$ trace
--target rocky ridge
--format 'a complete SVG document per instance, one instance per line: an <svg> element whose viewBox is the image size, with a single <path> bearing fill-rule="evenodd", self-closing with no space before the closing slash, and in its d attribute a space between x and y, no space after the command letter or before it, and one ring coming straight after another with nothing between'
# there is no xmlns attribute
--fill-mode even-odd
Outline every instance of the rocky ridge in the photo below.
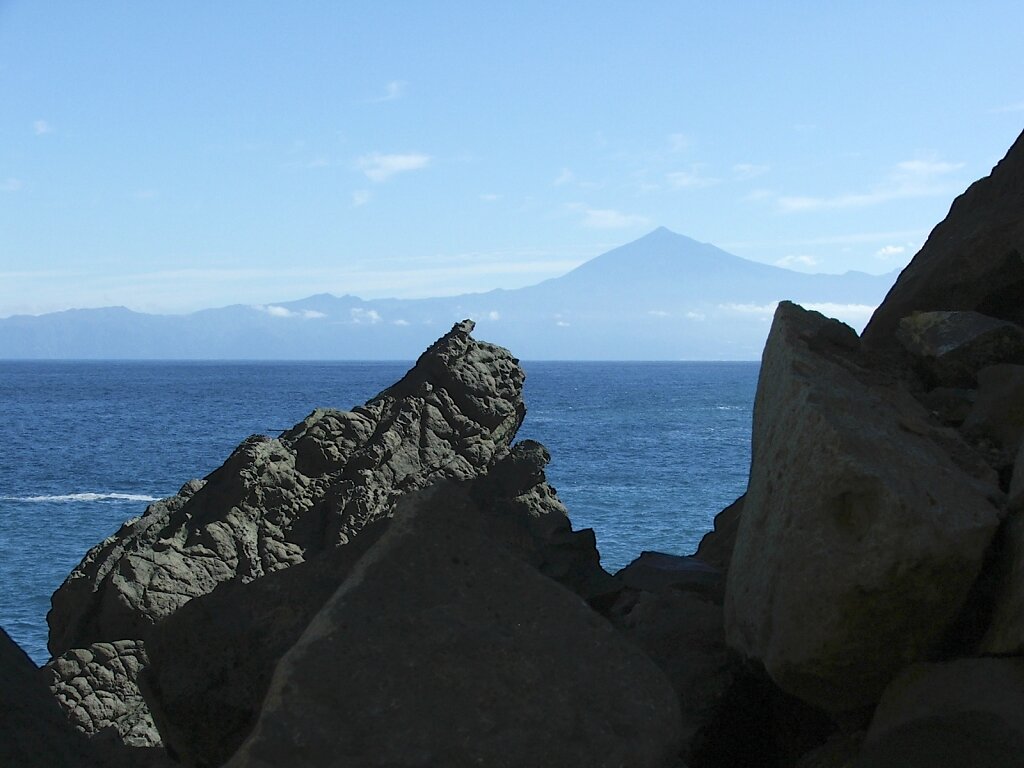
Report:
<svg viewBox="0 0 1024 768"><path fill-rule="evenodd" d="M521 370L508 352L473 340L465 323L431 346L403 380L353 412L318 411L278 438L250 438L206 482L194 481L92 550L53 598L50 664L40 673L15 653L0 655L5 677L34 689L39 723L0 719L5 744L27 765L39 764L23 731L34 728L55 750L48 764L233 766L528 765L814 768L1017 767L1024 744L1024 659L1024 134L997 167L960 197L897 282L861 337L840 323L786 302L780 303L763 355L754 413L748 493L720 514L693 557L646 553L613 578L601 570L592 532L572 530L564 507L544 478L547 451L532 441L511 444L523 415ZM57 716L56 699L77 729Z"/></svg>

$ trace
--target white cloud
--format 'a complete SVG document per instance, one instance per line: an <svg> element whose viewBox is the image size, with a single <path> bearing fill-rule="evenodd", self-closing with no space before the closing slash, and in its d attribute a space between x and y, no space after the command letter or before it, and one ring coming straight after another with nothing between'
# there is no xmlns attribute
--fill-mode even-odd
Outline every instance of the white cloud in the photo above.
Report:
<svg viewBox="0 0 1024 768"><path fill-rule="evenodd" d="M393 321L393 325L400 326L408 326L410 325L409 321L402 319L398 319Z"/></svg>
<svg viewBox="0 0 1024 768"><path fill-rule="evenodd" d="M370 180L376 183L381 183L400 173L422 169L430 165L431 159L429 155L418 153L390 154L372 153L358 158L357 165Z"/></svg>
<svg viewBox="0 0 1024 768"><path fill-rule="evenodd" d="M552 185L555 186L561 186L573 182L575 179L575 174L568 168L562 168L558 176L553 180Z"/></svg>
<svg viewBox="0 0 1024 768"><path fill-rule="evenodd" d="M385 94L375 101L382 102L396 100L405 95L407 83L401 80L392 80L387 83L385 87Z"/></svg>
<svg viewBox="0 0 1024 768"><path fill-rule="evenodd" d="M987 110L991 113L1009 113L1024 112L1024 101L1013 103L1011 103Z"/></svg>
<svg viewBox="0 0 1024 768"><path fill-rule="evenodd" d="M48 134L53 132L53 128L48 121L42 119L38 119L33 122L33 127L34 133L38 136Z"/></svg>
<svg viewBox="0 0 1024 768"><path fill-rule="evenodd" d="M749 303L731 303L719 304L718 308L722 310L744 314L763 315L773 315L778 305L778 302L772 302L767 304L761 305Z"/></svg>
<svg viewBox="0 0 1024 768"><path fill-rule="evenodd" d="M134 194L134 198L141 200L150 200L158 198L160 194L159 190L153 189L139 189Z"/></svg>
<svg viewBox="0 0 1024 768"><path fill-rule="evenodd" d="M376 324L382 321L382 318L376 310L367 310L362 308L356 307L350 310L351 323L360 324Z"/></svg>
<svg viewBox="0 0 1024 768"><path fill-rule="evenodd" d="M365 205L371 198L371 193L367 190L357 190L352 192L351 198L353 207L359 207Z"/></svg>
<svg viewBox="0 0 1024 768"><path fill-rule="evenodd" d="M778 198L779 208L784 212L798 212L863 207L903 199L951 194L957 187L941 178L963 167L964 163L954 163L941 161L917 159L899 162L886 178L867 192L853 193L830 196L783 196Z"/></svg>
<svg viewBox="0 0 1024 768"><path fill-rule="evenodd" d="M596 229L617 229L649 225L650 221L648 217L637 214L626 214L613 209L593 209L579 203L569 204L569 209L582 213L584 217L582 223L584 227Z"/></svg>
<svg viewBox="0 0 1024 768"><path fill-rule="evenodd" d="M319 311L313 310L304 310L302 313L303 318L308 319L315 319L324 318L328 316L324 313Z"/></svg>
<svg viewBox="0 0 1024 768"><path fill-rule="evenodd" d="M777 266L787 268L795 266L813 267L818 265L818 261L815 257L808 255L788 255L773 262Z"/></svg>
<svg viewBox="0 0 1024 768"><path fill-rule="evenodd" d="M744 163L734 164L732 169L736 178L740 180L748 180L767 173L771 168L767 165Z"/></svg>
<svg viewBox="0 0 1024 768"><path fill-rule="evenodd" d="M497 310L492 310L487 313L487 318L492 321L496 321L500 319L500 314Z"/></svg>
<svg viewBox="0 0 1024 768"><path fill-rule="evenodd" d="M559 327L570 327L570 323L566 321L562 320L556 320L555 325Z"/></svg>
<svg viewBox="0 0 1024 768"><path fill-rule="evenodd" d="M293 316L295 313L282 306L274 305L256 305L252 308L265 313L273 317L283 318Z"/></svg>
<svg viewBox="0 0 1024 768"><path fill-rule="evenodd" d="M686 314L687 319L698 321L703 321L706 319L706 315L704 313L692 311L688 311Z"/></svg>
<svg viewBox="0 0 1024 768"><path fill-rule="evenodd" d="M876 251L875 256L880 259L886 259L903 254L906 250L905 246L886 245Z"/></svg>
<svg viewBox="0 0 1024 768"><path fill-rule="evenodd" d="M670 313L666 311L662 310L649 310L647 314L657 317L669 317Z"/></svg>
<svg viewBox="0 0 1024 768"><path fill-rule="evenodd" d="M5 192L15 192L19 190L23 187L23 182L19 179L10 177L0 183L0 191Z"/></svg>
<svg viewBox="0 0 1024 768"><path fill-rule="evenodd" d="M703 176L696 165L687 171L678 171L667 173L666 178L670 187L674 189L692 189L703 188L717 184L721 181L716 178Z"/></svg>
<svg viewBox="0 0 1024 768"><path fill-rule="evenodd" d="M501 199L501 195L496 194L492 193L485 193L478 196L482 201L489 202L493 202Z"/></svg>

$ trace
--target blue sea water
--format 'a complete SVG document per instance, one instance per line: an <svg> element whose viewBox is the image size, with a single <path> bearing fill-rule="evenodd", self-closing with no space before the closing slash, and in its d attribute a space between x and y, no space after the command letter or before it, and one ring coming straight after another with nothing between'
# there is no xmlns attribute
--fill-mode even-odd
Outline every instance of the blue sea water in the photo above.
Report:
<svg viewBox="0 0 1024 768"><path fill-rule="evenodd" d="M0 423L6 439L0 455L0 623L38 664L47 660L45 616L50 596L89 548L114 532L125 519L141 514L148 502L173 494L187 479L204 476L221 464L240 441L252 433L275 433L297 422L315 407L351 408L397 380L410 367L408 362L56 362L0 362ZM577 528L594 527L604 567L614 572L647 548L681 555L692 552L715 514L744 491L749 463L750 420L758 363L525 362L528 415L518 437L540 440L553 454L548 473Z"/></svg>

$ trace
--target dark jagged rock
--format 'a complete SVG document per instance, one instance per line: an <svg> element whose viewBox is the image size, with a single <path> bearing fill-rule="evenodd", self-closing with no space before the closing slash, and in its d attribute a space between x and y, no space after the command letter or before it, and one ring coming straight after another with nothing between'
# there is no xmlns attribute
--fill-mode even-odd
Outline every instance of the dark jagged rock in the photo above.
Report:
<svg viewBox="0 0 1024 768"><path fill-rule="evenodd" d="M744 494L714 517L713 530L708 532L700 541L695 556L707 563L723 570L727 570L730 563L743 506L746 496Z"/></svg>
<svg viewBox="0 0 1024 768"><path fill-rule="evenodd" d="M898 345L895 335L899 321L917 311L970 310L1024 326L1024 215L1024 136L1023 132L990 175L974 183L954 201L945 220L935 227L923 247L901 274L864 331L863 337L867 346L876 349L890 349Z"/></svg>
<svg viewBox="0 0 1024 768"><path fill-rule="evenodd" d="M865 741L864 752L855 764L859 768L932 768L939 765L954 768L1016 768L1024 755L1024 661L1017 659L963 659L943 664L920 664L909 667L886 690L876 710Z"/></svg>
<svg viewBox="0 0 1024 768"><path fill-rule="evenodd" d="M915 360L916 368L928 387L940 386L968 388L976 386L976 373L984 367L1001 363L1024 363L1024 329L1015 324L970 311L935 311L915 313L900 320L895 336Z"/></svg>
<svg viewBox="0 0 1024 768"><path fill-rule="evenodd" d="M100 765L98 755L86 737L72 727L50 693L40 672L28 657L1 628L0 630L0 765L22 768L90 768Z"/></svg>
<svg viewBox="0 0 1024 768"><path fill-rule="evenodd" d="M656 666L576 596L515 556L495 538L491 515L481 511L471 494L449 482L404 497L386 531L359 562L277 667L254 731L228 764L233 767L300 766L486 765L491 766L673 766L680 739L679 712L671 686Z"/></svg>
<svg viewBox="0 0 1024 768"><path fill-rule="evenodd" d="M1006 464L1012 464L1024 436L1024 365L994 365L977 372L979 385L975 401L961 427L966 434L990 438L1004 453Z"/></svg>
<svg viewBox="0 0 1024 768"><path fill-rule="evenodd" d="M439 480L472 478L484 472L505 453L526 412L521 398L524 376L517 360L502 348L471 339L472 322L465 320L428 348L402 380L351 412L319 409L278 438L254 436L243 442L221 467L202 481L189 481L176 496L151 505L141 517L127 522L116 534L92 549L53 595L48 646L55 657L99 643L144 642L154 624L220 584L236 580L246 582L292 567L323 551L349 543L367 526L388 516L400 496ZM75 718L103 727L105 692L83 687L74 698L63 697L76 711ZM127 668L118 683L118 698L141 703ZM143 719L146 713L118 713L119 718ZM75 678L86 685L89 676Z"/></svg>
<svg viewBox="0 0 1024 768"><path fill-rule="evenodd" d="M780 687L827 711L840 712L873 704L891 678L907 663L923 657L959 615L1001 519L997 478L952 431L935 426L922 406L891 379L865 366L855 332L842 324L784 301L778 308L764 353L754 409L751 476L727 581L725 620L728 643L744 655L759 660Z"/></svg>
<svg viewBox="0 0 1024 768"><path fill-rule="evenodd" d="M372 524L346 546L325 553L302 564L248 583L232 581L185 605L155 628L149 638L151 665L142 678L142 686L168 748L188 765L218 765L227 760L251 730L278 660L295 644L317 612L345 579L356 561L376 542L386 527L387 520ZM544 468L550 457L542 445L523 440L486 475L464 483L459 492L468 494L478 506L492 540L521 560L589 599L620 587L600 568L592 537L573 533L564 508L545 481Z"/></svg>
<svg viewBox="0 0 1024 768"><path fill-rule="evenodd" d="M939 421L950 426L959 427L967 417L975 401L976 391L972 389L965 389L942 387L938 387L930 391L919 395L918 399Z"/></svg>
<svg viewBox="0 0 1024 768"><path fill-rule="evenodd" d="M131 747L152 747L161 745L159 734L150 717L141 694L135 682L139 671L147 662L145 650L140 641L124 640L111 643L97 643L83 649L72 649L43 667L50 688L72 723L85 734L94 735L112 727L116 731L118 740Z"/></svg>
<svg viewBox="0 0 1024 768"><path fill-rule="evenodd" d="M694 556L681 556L649 551L644 551L634 560L614 575L625 586L632 589L653 592L660 592L670 587L684 589L688 588L703 592L712 592L720 595L724 586L724 574L722 570Z"/></svg>

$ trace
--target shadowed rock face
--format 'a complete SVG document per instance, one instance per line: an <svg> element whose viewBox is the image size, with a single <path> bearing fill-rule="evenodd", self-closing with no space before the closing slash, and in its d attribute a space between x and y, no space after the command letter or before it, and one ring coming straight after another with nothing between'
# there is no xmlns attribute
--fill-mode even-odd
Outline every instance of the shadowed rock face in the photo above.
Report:
<svg viewBox="0 0 1024 768"><path fill-rule="evenodd" d="M464 321L427 350L403 379L354 411L317 410L279 438L255 436L246 440L204 483L192 482L177 496L150 506L142 517L126 524L112 537L91 550L54 595L48 619L50 626L49 650L55 655L95 642L144 637L153 624L193 598L211 591L217 584L236 578L248 581L301 562L311 554L346 542L367 524L388 514L399 496L442 478L464 479L483 472L506 449L525 413L520 394L524 377L518 363L506 350L471 339L472 322Z"/></svg>
<svg viewBox="0 0 1024 768"><path fill-rule="evenodd" d="M974 183L953 204L945 220L935 227L925 244L907 268L903 271L864 331L864 343L871 348L888 349L898 344L895 334L899 321L917 311L946 310L971 310L1024 326L1024 216L1024 134L1021 135L989 176Z"/></svg>
<svg viewBox="0 0 1024 768"><path fill-rule="evenodd" d="M997 478L951 430L935 426L922 406L894 382L862 364L857 336L843 324L784 301L779 307L765 350L754 409L751 476L727 579L725 618L727 641L744 655L758 659L781 688L827 711L840 712L872 704L901 667L927 653L957 616L978 573L1001 518Z"/></svg>
<svg viewBox="0 0 1024 768"><path fill-rule="evenodd" d="M504 455L526 412L521 398L524 375L516 360L505 349L471 339L472 323L465 320L430 347L402 380L351 412L319 409L278 438L254 436L243 442L220 468L202 481L189 481L176 496L156 503L89 552L54 595L49 615L52 687L73 719L95 731L116 723L124 739L142 738L138 729L148 716L134 680L139 664L124 664L120 654L93 651L132 647L132 659L144 658L144 643L154 624L226 581L250 582L297 565L320 553L351 542L366 527L389 516L400 496L442 479L464 480L485 472Z"/></svg>
<svg viewBox="0 0 1024 768"><path fill-rule="evenodd" d="M385 533L362 558L277 667L256 726L228 766L456 766L531 767L536 766L629 767L673 765L680 738L680 716L674 692L659 668L575 595L514 556L472 496L449 482L403 498Z"/></svg>
<svg viewBox="0 0 1024 768"><path fill-rule="evenodd" d="M232 581L219 586L211 593L188 603L153 629L147 643L151 662L140 680L168 749L187 765L220 765L232 755L254 725L277 662L300 637L312 619L350 573L354 564L377 542L391 520L372 522L346 546L328 550L304 563L251 582ZM596 597L616 585L600 567L591 532L572 532L565 510L545 481L544 468L550 457L540 444L525 440L514 447L487 475L458 484L458 496L468 496L477 504L491 541L523 562L548 575L584 597Z"/></svg>

